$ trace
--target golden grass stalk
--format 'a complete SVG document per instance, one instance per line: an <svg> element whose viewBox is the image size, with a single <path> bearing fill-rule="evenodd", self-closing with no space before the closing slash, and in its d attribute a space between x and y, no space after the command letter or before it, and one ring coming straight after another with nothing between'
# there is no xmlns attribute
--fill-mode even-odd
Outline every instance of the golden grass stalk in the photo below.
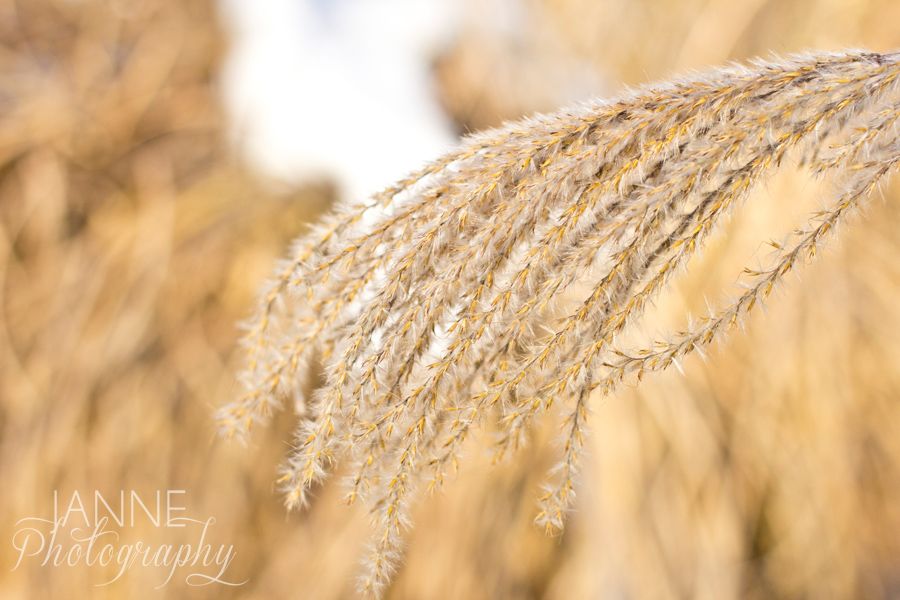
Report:
<svg viewBox="0 0 900 600"><path fill-rule="evenodd" d="M264 293L260 307L248 325L244 396L219 413L223 431L242 435L290 396L305 412L282 480L289 507L305 504L311 486L326 477L337 459L350 462L349 501L362 497L374 511L377 529L363 588L378 596L397 565L411 501L420 485L440 486L472 431L494 421L502 424L498 453L515 447L537 418L556 405L563 411L564 450L540 501L539 522L552 532L561 528L575 495L576 477L592 391L609 394L625 377L664 369L711 341L752 310L802 258L813 255L824 236L894 168L900 158L897 136L899 55L858 51L800 56L726 68L637 91L614 101L598 102L516 123L469 138L459 149L366 202L346 204L317 232L299 241ZM746 271L753 279L743 295L690 328L646 350L620 350L618 340L731 210L760 182L780 166L794 152L818 174L835 175L843 185L835 203L784 243L773 243L778 253L770 268ZM316 354L325 366L325 381L308 403L298 396L306 364Z"/></svg>

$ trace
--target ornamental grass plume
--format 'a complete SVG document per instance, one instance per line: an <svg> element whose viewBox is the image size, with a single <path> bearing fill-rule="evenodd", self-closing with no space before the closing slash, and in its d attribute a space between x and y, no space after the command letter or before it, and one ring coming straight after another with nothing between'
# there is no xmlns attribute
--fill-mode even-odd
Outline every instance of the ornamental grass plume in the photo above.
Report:
<svg viewBox="0 0 900 600"><path fill-rule="evenodd" d="M417 489L439 487L456 465L466 439L486 424L498 424L497 456L519 447L540 417L553 409L563 428L562 450L539 501L537 522L552 532L561 529L573 501L590 397L611 394L619 384L668 367L717 338L750 313L797 264L814 255L824 237L894 169L900 159L898 82L900 54L852 52L804 55L725 68L642 89L622 97L528 119L470 137L458 149L366 201L345 204L316 231L298 241L267 286L246 333L245 395L219 412L223 432L244 436L255 422L265 422L284 399L293 399L302 418L281 481L289 508L305 504L312 486L326 477L338 461L349 463L348 501L364 500L375 517L376 533L362 587L379 596L399 561L403 533ZM788 158L839 183L834 201L785 240L769 242L776 251L769 267L745 270L744 293L685 328L643 349L623 349L621 338L727 214ZM310 362L316 359L325 367L325 381L308 400L301 395Z"/></svg>

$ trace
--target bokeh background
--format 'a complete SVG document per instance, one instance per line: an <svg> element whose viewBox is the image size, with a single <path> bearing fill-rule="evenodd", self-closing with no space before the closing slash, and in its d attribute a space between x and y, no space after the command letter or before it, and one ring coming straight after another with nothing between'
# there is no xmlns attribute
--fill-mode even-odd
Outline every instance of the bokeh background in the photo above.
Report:
<svg viewBox="0 0 900 600"><path fill-rule="evenodd" d="M0 15L0 598L353 598L358 560L368 532L365 513L342 505L339 486L326 484L307 512L287 515L272 485L294 423L288 412L244 446L217 439L211 413L236 393L238 321L250 312L256 290L288 243L340 197L368 193L451 147L460 135L529 113L726 61L771 53L864 46L877 51L900 48L900 2L887 0L187 0L2 0ZM561 537L547 538L532 525L538 483L555 450L552 426L510 462L491 469L490 456L474 443L457 479L418 506L407 560L387 595L393 599L458 598L900 598L900 196L896 184L847 227L825 253L705 360L687 359L684 373L661 374L593 406L592 433L576 512ZM53 491L115 494L120 490L184 489L191 515L216 517L212 540L234 545L238 556L230 571L243 587L189 587L179 578L159 590L160 572L137 568L112 585L96 587L111 574L102 568L15 566L12 536L19 518L49 514ZM828 189L789 167L757 193L661 301L645 327L648 337L723 297L742 267L766 257L759 242L797 225ZM179 543L177 531L122 531L123 538Z"/></svg>

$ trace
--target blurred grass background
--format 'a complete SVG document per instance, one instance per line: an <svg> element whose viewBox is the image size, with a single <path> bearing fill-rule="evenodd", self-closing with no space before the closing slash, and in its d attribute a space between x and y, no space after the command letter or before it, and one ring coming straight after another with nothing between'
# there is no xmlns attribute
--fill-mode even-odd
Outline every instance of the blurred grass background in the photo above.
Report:
<svg viewBox="0 0 900 600"><path fill-rule="evenodd" d="M229 43L213 0L11 0L0 4L0 477L0 598L353 598L356 564L367 533L365 515L340 503L340 486L327 484L308 512L286 516L272 484L294 422L287 414L245 448L215 439L212 411L235 393L237 323L251 308L256 289L286 245L336 199L336 181L275 186L235 157L217 83ZM458 479L419 506L406 562L389 598L888 598L900 596L900 265L900 200L894 185L813 264L706 360L689 359L685 376L670 372L593 406L593 432L577 511L563 537L548 539L532 525L537 487L553 450L551 430L500 469L475 446ZM434 92L461 133L596 93L767 52L859 46L881 51L900 47L900 4L889 0L603 0L536 0L467 2L459 34L433 61ZM190 588L178 579L158 590L159 572L137 568L111 586L97 587L110 573L98 568L44 568L29 562L16 569L11 540L18 518L49 514L54 491L185 490L191 515L216 517L214 540L235 545L238 555L230 573L246 586ZM815 208L828 187L788 172L762 189L660 303L648 328L683 323L686 310L698 312L730 285L743 265L763 255L758 243ZM500 4L515 4L520 18L513 27L498 27L495 16ZM177 533L146 530L128 535L179 544Z"/></svg>

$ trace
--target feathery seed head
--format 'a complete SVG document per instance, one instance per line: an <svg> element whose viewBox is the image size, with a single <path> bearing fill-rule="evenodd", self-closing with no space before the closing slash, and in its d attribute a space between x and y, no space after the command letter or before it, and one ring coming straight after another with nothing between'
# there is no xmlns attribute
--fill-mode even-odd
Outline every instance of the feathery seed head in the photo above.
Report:
<svg viewBox="0 0 900 600"><path fill-rule="evenodd" d="M343 206L314 233L298 241L262 294L259 308L247 326L244 396L220 412L221 431L242 436L290 396L305 411L281 482L290 508L305 504L311 486L325 478L336 460L351 462L348 501L361 498L371 506L378 527L363 589L379 595L395 570L412 497L423 481L434 490L453 469L470 433L494 419L502 425L497 456L518 446L536 419L556 405L563 413L562 454L540 499L538 523L557 532L574 500L591 393L609 394L630 375L639 381L647 372L663 370L711 342L750 313L799 262L813 256L821 241L900 161L898 136L900 55L856 51L753 62L642 89L614 101L598 102L528 119L470 137L460 148L370 199ZM645 349L622 350L619 338L728 214L793 151L818 175L837 175L843 186L834 203L786 241L774 243L770 266L744 272L749 279L742 295L684 330ZM296 400L308 362L316 355L325 365L325 383L308 399Z"/></svg>

